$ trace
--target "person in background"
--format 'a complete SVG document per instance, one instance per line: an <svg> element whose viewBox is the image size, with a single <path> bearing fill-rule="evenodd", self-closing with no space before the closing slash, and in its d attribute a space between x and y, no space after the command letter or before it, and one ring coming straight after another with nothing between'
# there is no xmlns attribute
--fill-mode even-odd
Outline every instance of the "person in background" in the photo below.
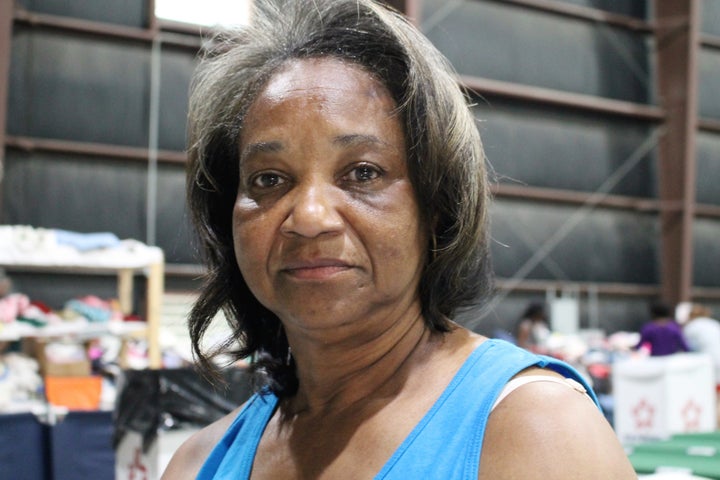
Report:
<svg viewBox="0 0 720 480"><path fill-rule="evenodd" d="M235 332L222 350L237 359L253 356L258 392L231 414L196 433L177 450L164 474L164 479L486 479L636 479L631 464L585 382L569 365L475 333L452 321L457 309L486 302L492 285L488 248L488 189L485 158L475 119L446 59L401 15L369 0L255 1L252 25L218 38L193 79L189 107L188 200L207 263L206 281L188 321L198 364L212 369L213 352L204 352L200 340L220 309Z"/></svg>
<svg viewBox="0 0 720 480"><path fill-rule="evenodd" d="M545 345L550 334L550 329L547 317L545 302L534 301L527 306L517 325L516 332L516 344L520 347L536 353L546 353Z"/></svg>
<svg viewBox="0 0 720 480"><path fill-rule="evenodd" d="M662 302L653 302L649 308L651 319L643 325L640 331L640 338L635 348L649 351L650 356L665 356L680 352L687 352L689 349L680 326L672 315L670 307L666 304Z"/></svg>
<svg viewBox="0 0 720 480"><path fill-rule="evenodd" d="M698 303L692 303L686 318L678 320L682 323L683 332L690 350L694 352L704 353L710 356L713 362L714 368L717 398L717 415L718 421L717 425L720 429L720 322L712 317L712 311L707 307Z"/></svg>

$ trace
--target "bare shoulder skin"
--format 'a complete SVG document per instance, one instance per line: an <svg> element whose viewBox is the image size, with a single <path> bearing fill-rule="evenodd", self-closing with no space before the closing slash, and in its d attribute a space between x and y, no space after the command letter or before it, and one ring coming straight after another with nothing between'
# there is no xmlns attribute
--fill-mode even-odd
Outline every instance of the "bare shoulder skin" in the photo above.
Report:
<svg viewBox="0 0 720 480"><path fill-rule="evenodd" d="M161 480L195 480L200 469L215 446L220 440L240 411L244 407L241 406L225 416L195 433L178 448L162 475Z"/></svg>
<svg viewBox="0 0 720 480"><path fill-rule="evenodd" d="M637 476L612 428L596 407L587 397L572 389L560 384L549 382L533 382L518 388L500 403L490 416L482 451L479 476L480 480L508 480L512 479L535 480L568 480L581 478L585 480L635 480ZM537 374L544 370L534 369L526 373Z"/></svg>

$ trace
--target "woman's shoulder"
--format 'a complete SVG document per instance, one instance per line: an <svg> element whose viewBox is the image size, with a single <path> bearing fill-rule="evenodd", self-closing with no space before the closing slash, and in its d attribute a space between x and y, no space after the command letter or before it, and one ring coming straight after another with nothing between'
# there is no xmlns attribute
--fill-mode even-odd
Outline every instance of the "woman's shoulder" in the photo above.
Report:
<svg viewBox="0 0 720 480"><path fill-rule="evenodd" d="M176 480L191 479L195 479L202 466L215 446L223 437L223 436L244 406L244 404L223 417L198 431L189 437L178 449L174 454L170 462L162 475L162 479L171 479Z"/></svg>
<svg viewBox="0 0 720 480"><path fill-rule="evenodd" d="M586 396L560 382L529 382L517 389L499 404L490 416L483 445L480 479L504 479L508 478L541 479L551 478L556 479L594 478L632 479L636 477L624 451L611 427L593 402ZM523 373L523 375L548 375L548 371L534 368Z"/></svg>

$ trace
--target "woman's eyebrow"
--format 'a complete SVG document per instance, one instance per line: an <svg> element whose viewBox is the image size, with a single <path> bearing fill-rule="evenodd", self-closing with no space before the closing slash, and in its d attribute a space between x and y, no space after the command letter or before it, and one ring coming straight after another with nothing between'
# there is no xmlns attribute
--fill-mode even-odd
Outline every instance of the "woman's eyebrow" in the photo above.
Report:
<svg viewBox="0 0 720 480"><path fill-rule="evenodd" d="M389 143L385 142L375 135L367 134L343 134L335 137L332 143L338 146L346 147L361 146L371 146L394 147ZM279 141L261 141L248 144L241 150L239 159L241 163L249 158L262 153L272 153L282 151L284 147L283 143Z"/></svg>
<svg viewBox="0 0 720 480"><path fill-rule="evenodd" d="M281 151L284 147L280 141L262 141L260 142L250 143L243 148L240 153L240 162L260 153L269 153Z"/></svg>
<svg viewBox="0 0 720 480"><path fill-rule="evenodd" d="M359 146L376 146L391 147L392 145L382 140L377 136L369 134L347 134L343 135L339 135L333 139L333 144L344 147Z"/></svg>

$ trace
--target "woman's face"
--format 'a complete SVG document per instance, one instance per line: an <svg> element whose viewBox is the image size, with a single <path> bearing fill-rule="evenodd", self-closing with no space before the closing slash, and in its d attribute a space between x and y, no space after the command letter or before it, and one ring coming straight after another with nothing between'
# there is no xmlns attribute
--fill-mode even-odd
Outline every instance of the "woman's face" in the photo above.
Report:
<svg viewBox="0 0 720 480"><path fill-rule="evenodd" d="M374 318L388 318L412 310L419 312L418 286L427 242L413 189L408 176L403 128L393 111L396 105L385 87L361 68L332 58L295 60L275 74L249 109L240 137L240 180L233 216L236 259L245 280L258 300L282 319L288 329L292 324L305 329L321 329Z"/></svg>

